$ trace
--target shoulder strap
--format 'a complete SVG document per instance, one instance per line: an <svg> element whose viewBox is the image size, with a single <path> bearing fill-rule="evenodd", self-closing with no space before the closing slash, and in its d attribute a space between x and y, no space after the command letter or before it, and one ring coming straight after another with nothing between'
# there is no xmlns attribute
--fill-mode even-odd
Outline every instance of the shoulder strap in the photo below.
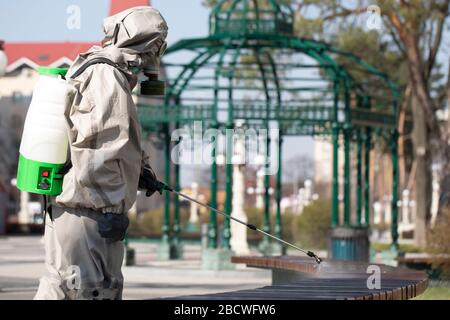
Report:
<svg viewBox="0 0 450 320"><path fill-rule="evenodd" d="M69 78L74 79L80 75L90 66L96 64L100 64L102 63L110 65L116 68L120 71L118 64L117 64L106 58L102 57L97 57L85 63L78 69L77 68L76 72Z"/></svg>
<svg viewBox="0 0 450 320"><path fill-rule="evenodd" d="M91 60L90 60L84 64L78 69L77 68L76 72L69 78L74 79L80 75L91 65L104 63L112 66L116 68L120 71L120 70L117 64L106 58L102 57L98 57ZM68 172L72 167L73 166L71 160L69 159L59 171L58 174L63 175L67 174Z"/></svg>

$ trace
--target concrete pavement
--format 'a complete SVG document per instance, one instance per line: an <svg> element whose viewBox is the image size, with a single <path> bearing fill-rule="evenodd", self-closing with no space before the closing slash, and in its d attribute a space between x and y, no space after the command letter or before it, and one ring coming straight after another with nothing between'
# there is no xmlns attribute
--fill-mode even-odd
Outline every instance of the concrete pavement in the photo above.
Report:
<svg viewBox="0 0 450 320"><path fill-rule="evenodd" d="M270 271L248 268L238 265L236 270L226 271L211 271L201 270L200 258L201 254L200 247L195 245L186 245L183 260L165 261L156 261L156 244L143 242L131 242L131 246L136 250L137 265L132 267L124 267L123 271L125 279L124 299L148 299L162 297L169 297L192 294L212 293L253 288L269 285L271 281ZM44 261L44 251L41 236L12 236L10 237L0 237L0 300L9 299L32 299L37 288L39 278L45 272Z"/></svg>

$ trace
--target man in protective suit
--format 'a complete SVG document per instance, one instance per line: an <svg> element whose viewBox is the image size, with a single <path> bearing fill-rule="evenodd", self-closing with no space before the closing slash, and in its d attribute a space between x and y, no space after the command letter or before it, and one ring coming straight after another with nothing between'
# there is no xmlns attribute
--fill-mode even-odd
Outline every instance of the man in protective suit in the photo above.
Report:
<svg viewBox="0 0 450 320"><path fill-rule="evenodd" d="M48 274L42 277L35 299L121 299L123 286L122 265L124 253L123 240L129 223L126 213L135 201L138 188L148 190L147 196L162 189L152 183L156 178L148 163L148 158L141 149L141 133L136 107L132 99L132 91L137 83L137 74L144 70L154 71L159 69L159 61L166 48L167 24L159 12L148 6L132 8L105 19L104 24L105 37L101 47L95 46L85 53L79 55L67 73L68 91L65 116L67 121L70 150L71 166L64 178L63 191L55 200L49 211L49 217L46 221L44 241Z"/></svg>

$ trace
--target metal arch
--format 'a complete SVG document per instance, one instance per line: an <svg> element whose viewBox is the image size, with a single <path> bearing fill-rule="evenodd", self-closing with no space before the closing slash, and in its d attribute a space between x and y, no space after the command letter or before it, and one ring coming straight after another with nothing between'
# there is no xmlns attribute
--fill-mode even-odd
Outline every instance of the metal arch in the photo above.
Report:
<svg viewBox="0 0 450 320"><path fill-rule="evenodd" d="M258 49L253 49L257 62L262 78L263 85L266 97L267 108L268 107L269 107L271 100L270 94L268 88L266 76L264 68L262 65L260 58Z"/></svg>
<svg viewBox="0 0 450 320"><path fill-rule="evenodd" d="M324 54L324 48L320 46L316 46L315 48L305 48L302 42L308 43L312 43L312 40L307 40L300 38L294 38L293 41L297 48L301 49L304 54L308 55L313 58L321 64L325 61L334 66L336 70L336 74L340 80L346 81L349 89L355 86L361 91L361 94L354 92L360 97L363 95L369 95L360 84L356 81L352 77L343 66L339 65L333 58L328 55ZM394 113L397 118L397 110L394 106ZM317 42L316 45L322 45L322 43ZM328 67L324 69L328 74ZM316 55L312 57L312 53L316 53ZM323 67L322 65L318 65L318 68ZM394 101L394 105L398 102ZM379 75L383 73L378 72ZM321 59L320 61L319 56Z"/></svg>
<svg viewBox="0 0 450 320"><path fill-rule="evenodd" d="M244 0L244 19L243 19L246 25L247 25L248 21L249 7L249 1ZM229 17L232 15L229 15L228 18L229 20Z"/></svg>
<svg viewBox="0 0 450 320"><path fill-rule="evenodd" d="M386 83L392 94L392 105L395 117L396 117L396 122L398 122L398 101L400 97L399 89L397 84L391 80L389 78L385 73L379 71L374 67L368 63L366 61L351 53L340 50L334 48L334 52L343 56L363 67L368 73L373 75L381 79Z"/></svg>
<svg viewBox="0 0 450 320"><path fill-rule="evenodd" d="M335 48L334 47L322 42L301 38L289 37L285 36L279 37L281 36L276 37L268 35L264 35L264 37L258 37L258 35L252 35L251 39L270 41L265 45L271 46L270 42L280 44L285 48L293 48L289 45L286 45L286 41L290 43L294 42L302 49L312 49L318 52L323 51L333 52L337 54L344 55L359 65L360 65L371 74L376 76L387 82L395 98L399 99L398 86L383 73L379 71L371 65L352 54ZM179 47L183 47L186 49L191 49L203 41L207 42L210 45L221 45L224 38L217 36L211 36L207 38L193 39L182 41L176 44ZM351 82L355 85L359 83L355 81ZM362 93L366 91L362 89ZM393 111L397 113L397 110ZM330 59L335 60L330 57Z"/></svg>
<svg viewBox="0 0 450 320"><path fill-rule="evenodd" d="M255 8L256 20L259 21L260 17L259 10L259 6L257 2L257 0L252 0L253 3Z"/></svg>
<svg viewBox="0 0 450 320"><path fill-rule="evenodd" d="M179 98L188 84L191 79L204 64L206 64L217 52L215 51L213 52L207 52L208 54L205 59L198 64L197 64L192 67L188 68L188 71L190 68L191 72L187 78L186 78L176 94L176 97Z"/></svg>
<svg viewBox="0 0 450 320"><path fill-rule="evenodd" d="M222 0L215 6L214 6L210 14L209 19L209 33L212 34L213 32L213 26L212 22L214 19L216 23L217 21L217 14L219 13L220 9L227 0ZM215 25L214 28L216 27Z"/></svg>
<svg viewBox="0 0 450 320"><path fill-rule="evenodd" d="M309 51L313 50L319 53L323 48L315 46L308 46L304 40L302 43L302 39L298 38L282 36L283 37L273 37L267 36L262 40L270 40L271 43L267 43L265 47L273 47L280 48L280 44L282 48L299 49L304 53L309 50ZM223 38L216 35L205 38L197 38L193 39L183 40L173 45L169 53L183 49L191 49L198 47L202 47L208 45L209 47L216 46L223 47ZM333 65L335 67L339 65L329 56L329 60ZM253 36L245 39L245 40L258 39L258 36ZM237 40L241 40L241 38L226 38L228 39ZM318 65L318 68L324 66ZM345 75L350 77L349 73ZM291 45L294 44L294 47ZM277 44L276 46L273 44Z"/></svg>
<svg viewBox="0 0 450 320"><path fill-rule="evenodd" d="M207 38L186 40L178 42L170 49L168 53L183 49L197 51L206 50L198 55L181 73L174 83L166 97L166 107L170 107L169 103L175 103L174 113L163 120L168 122L174 119L193 119L193 117L184 117L178 102L170 99L175 95L179 99L181 94L191 87L185 88L190 84L194 90L200 89L214 90L213 106L212 104L214 127L218 129L219 122L218 113L221 90L228 90L228 99L229 109L234 108L234 90L242 89L246 86L237 85L233 87L233 79L237 79L236 74L236 61L242 51L243 46L250 51L255 52L256 61L250 61L252 70L258 65L266 98L266 107L263 100L253 104L248 112L245 108L240 115L238 108L236 113L229 114L233 120L235 116L255 121L251 125L268 125L271 120L285 121L289 126L286 134L330 134L330 128L334 140L342 129L345 137L344 198L344 224L350 225L350 145L353 133L366 128L368 133L373 128L378 128L385 122L379 118L382 113L370 108L365 112L361 112L367 105L359 100L373 97L371 90L372 82L366 88L364 80L357 81L350 72L354 66L345 62L356 63L368 74L374 75L375 85L381 80L391 90L393 111L389 108L389 121L398 121L398 88L386 75L356 56L323 43L280 34L268 35L260 31L265 29L260 28L247 13L250 0L244 6L245 20L251 19L243 36L237 36L243 19L227 29L212 25L212 15L210 19L210 33L215 26L218 33ZM287 86L283 88L284 83L280 83L277 68L289 67L289 63L276 63L271 55L271 48L288 48L295 52L306 55L315 60L314 67L322 70L321 77L325 82L328 77L333 81L334 100L333 110L327 102L329 94L322 96L323 100L312 99L311 103L306 103L306 108L301 110L305 105L302 101L293 99L283 108L282 93L291 90L314 90L319 93L324 86L299 88ZM397 187L397 129L391 126L388 132L383 129L379 129L380 133L388 134L391 138L391 150L393 161L393 197L391 202L394 222L397 211L396 205ZM213 84L209 83L203 86L196 86L190 81L196 74L211 58L220 52L219 62L214 62L215 71ZM228 75L229 87L219 86L225 57L232 49L233 59L232 72ZM217 178L216 154L214 150L211 178L211 206L216 207ZM209 247L217 247L216 218L211 211L208 238ZM273 87L270 81L274 81L278 99L278 109L281 113L274 116L272 100L274 98ZM288 16L287 11L275 11L276 17L272 23L279 24L281 15ZM357 110L350 109L351 93L357 96ZM233 7L226 12L229 23L234 8L239 0L230 1ZM266 61L261 59L265 53L273 73L273 79L269 78L270 74ZM396 233L397 225L393 222L392 227L393 242L396 243ZM358 118L366 120L366 124L357 123L353 125L353 119ZM345 110L338 104L343 91ZM344 123L339 119L337 111L345 113ZM216 8L215 15L226 0L222 0ZM333 163L334 172L339 172L337 164ZM337 200L337 192L333 191L333 199ZM357 196L361 208L361 192ZM336 109L336 118L329 115ZM333 201L333 207L338 208L337 201ZM266 109L266 114L255 111ZM265 184L267 197L268 184L266 179ZM278 4L273 0L269 0L270 4ZM358 175L360 175L361 163L359 163ZM303 65L296 65L295 68L303 68ZM333 185L337 185L337 180L333 179ZM313 109L314 115L307 115ZM255 34L247 35L255 30ZM261 84L256 89L261 90ZM230 36L235 31L236 35ZM290 118L295 119L291 123ZM337 156L339 152L333 152ZM231 192L227 192L228 198ZM265 213L269 211L267 206ZM226 231L224 237L226 243ZM252 2L257 5L256 0ZM227 185L227 190L231 185Z"/></svg>
<svg viewBox="0 0 450 320"><path fill-rule="evenodd" d="M185 66L181 72L177 75L175 81L171 85L165 97L165 104L167 105L169 102L171 97L176 96L176 93L174 96L175 89L178 84L178 83L188 71L193 69L192 66L197 66L197 61L201 59L203 57L208 53L208 49L198 54L190 64ZM189 75L192 76L192 75L193 74Z"/></svg>
<svg viewBox="0 0 450 320"><path fill-rule="evenodd" d="M175 81L174 82L170 84L169 90L167 92L165 96L165 103L167 104L169 100L169 98L174 97L173 93L178 83L182 78L188 71L188 70L192 69L192 66L199 60L207 53L208 53L208 50L205 50L197 55L192 62L188 65L183 66L183 70L175 77Z"/></svg>
<svg viewBox="0 0 450 320"><path fill-rule="evenodd" d="M325 68L325 73L329 75L330 79L333 83L339 82L346 78L347 74L346 74L345 70L330 57L318 51L310 49L303 49L302 47L301 52L319 62L319 64L328 63L334 66L331 68ZM334 111L333 122L334 123L338 124L338 113L339 111L337 103L334 103L333 108ZM334 91L334 96L335 94L334 100L337 101L339 100L339 92ZM320 65L317 67L320 68Z"/></svg>
<svg viewBox="0 0 450 320"><path fill-rule="evenodd" d="M270 0L269 1L272 5L273 6L277 8L279 12L283 15L283 18L286 18L286 13L284 12L283 11L280 6L277 2L278 1ZM284 6L282 7L288 8L290 12L291 16L291 22L293 22L293 18L294 12L291 6L282 5Z"/></svg>
<svg viewBox="0 0 450 320"><path fill-rule="evenodd" d="M316 68L323 69L332 81L339 79L339 81L347 80L349 90L355 93L358 99L365 96L370 96L369 88L358 88L359 82L355 81L347 71L345 67L337 63L332 57L328 55L330 47L320 43L287 36L280 36L276 37L270 36L261 37L257 35L243 37L209 36L211 37L186 40L175 44L175 49L197 50L201 48L207 47L211 50L222 50L225 40L229 50L236 50L244 42L244 46L250 49L255 48L263 48L292 49L298 52L309 56L318 62ZM346 116L346 118L356 116L355 119L359 119L357 125L361 127L379 126L392 128L396 122L397 116L395 104L394 100L394 108L391 109L392 114L385 118L379 113L370 111L362 112L361 107L356 110L351 109L351 114ZM178 92L184 90L185 86L178 88ZM188 84L189 78L186 78L186 85ZM172 52L176 51L172 48ZM263 43L259 42L260 39Z"/></svg>
<svg viewBox="0 0 450 320"><path fill-rule="evenodd" d="M211 20L213 16L214 18L216 23L215 28L217 27L218 15L219 11L228 0L223 0L218 4L216 6L213 15L209 15ZM229 21L232 12L236 6L241 0L230 0L232 1L231 6L227 13L227 20ZM213 33L211 21L210 22L210 34L212 34Z"/></svg>
<svg viewBox="0 0 450 320"><path fill-rule="evenodd" d="M214 6L212 10L210 15L213 16L215 16L219 11L221 7L222 7L225 2L230 1L228 0L222 0L215 6Z"/></svg>
<svg viewBox="0 0 450 320"><path fill-rule="evenodd" d="M337 63L333 58L328 55L324 53L324 50L315 48L311 49L312 48L308 48L302 52L312 57L320 63L326 62L334 66L334 73L335 77L332 77L332 81L339 80L350 81L350 84L353 84L359 87L360 90L364 92L363 87L359 86L357 82L353 78L347 71L344 67ZM300 38L296 38L295 42L303 40ZM324 70L327 72L330 70L326 69Z"/></svg>
<svg viewBox="0 0 450 320"><path fill-rule="evenodd" d="M364 60L357 56L352 53L341 50L334 47L331 47L331 52L332 52L345 56L354 62L355 62L360 65L370 73L379 77L387 82L393 93L396 97L399 97L398 85L394 82L384 73L380 71L370 64Z"/></svg>
<svg viewBox="0 0 450 320"><path fill-rule="evenodd" d="M265 53L267 57L271 66L273 75L274 77L274 82L276 87L277 93L277 98L279 106L277 107L281 108L282 100L280 86L277 69L272 56L269 51L264 51L264 55Z"/></svg>
<svg viewBox="0 0 450 320"><path fill-rule="evenodd" d="M233 10L237 7L235 6L242 0L234 0L231 5L230 9L228 10L227 17L228 21L230 19L232 11Z"/></svg>
<svg viewBox="0 0 450 320"><path fill-rule="evenodd" d="M304 42L312 43L321 47L325 50L331 52L335 53L339 55L344 56L361 66L369 73L374 75L378 77L387 82L388 85L395 99L393 100L399 100L400 96L398 85L394 82L384 73L380 71L373 66L354 54L346 51L341 50L337 48L326 43L308 39L301 38ZM398 112L395 105L394 108L395 108L394 112Z"/></svg>

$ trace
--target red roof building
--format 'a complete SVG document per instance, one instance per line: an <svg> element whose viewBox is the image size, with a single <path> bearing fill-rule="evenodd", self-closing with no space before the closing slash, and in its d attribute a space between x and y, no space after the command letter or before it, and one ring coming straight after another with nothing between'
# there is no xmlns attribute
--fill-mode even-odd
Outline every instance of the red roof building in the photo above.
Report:
<svg viewBox="0 0 450 320"><path fill-rule="evenodd" d="M40 66L48 66L57 67L70 65L78 54L86 51L92 46L99 43L91 42L47 42L7 43L4 43L4 50L8 59L8 64L6 72L11 72L24 65L33 68ZM145 6L150 4L150 0L110 0L110 4L109 15L112 15L132 7L139 6Z"/></svg>
<svg viewBox="0 0 450 320"><path fill-rule="evenodd" d="M150 5L150 0L110 0L110 7L109 16L113 15L120 12L132 7L141 6L145 6Z"/></svg>

